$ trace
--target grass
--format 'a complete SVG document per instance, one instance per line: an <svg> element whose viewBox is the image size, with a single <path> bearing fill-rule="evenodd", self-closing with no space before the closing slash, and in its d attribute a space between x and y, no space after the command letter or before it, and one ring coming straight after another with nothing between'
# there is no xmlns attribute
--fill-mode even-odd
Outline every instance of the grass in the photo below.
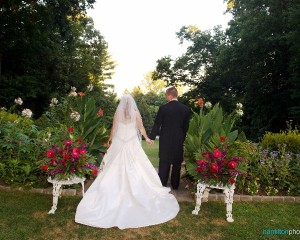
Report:
<svg viewBox="0 0 300 240"><path fill-rule="evenodd" d="M58 208L54 215L49 215L46 213L50 210L52 203L52 196L42 194L8 190L1 190L0 195L0 239L12 240L33 239L62 239L66 240L73 239L87 240L100 239L165 239L179 240L186 239L208 240L235 239L251 240L254 239L295 239L295 235L264 235L261 231L278 229L287 230L300 230L299 216L300 212L299 203L291 202L280 203L278 202L236 202L233 206L233 215L236 222L228 223L225 219L225 206L223 202L211 202L203 203L199 215L192 215L191 212L194 208L193 203L184 202L180 202L180 211L176 218L168 222L161 224L143 228L119 230L118 228L103 229L90 227L75 223L74 219L76 208L81 198L77 196L73 197L64 196L59 199Z"/></svg>
<svg viewBox="0 0 300 240"><path fill-rule="evenodd" d="M291 202L235 202L233 205L233 216L236 222L228 223L225 219L226 210L224 202L208 202L202 204L200 212L197 216L190 214L194 208L194 203L184 202L180 202L180 211L176 218L165 223L153 226L135 229L118 230L118 228L102 229L89 227L75 223L74 220L76 209L81 197L70 197L64 196L59 199L57 212L53 215L47 214L52 205L52 195L24 192L13 190L1 190L0 195L0 240L30 240L51 239L64 240L123 239L161 239L166 240L170 239L175 240L190 239L221 240L226 239L237 240L241 239L245 240L260 239L294 239L297 235L263 234L263 230L275 230L275 229L300 231L299 217L300 213L299 203ZM158 167L158 141L153 145L148 145L143 140L142 145L154 167Z"/></svg>
<svg viewBox="0 0 300 240"><path fill-rule="evenodd" d="M156 169L158 166L159 159L158 158L158 149L159 141L156 139L153 145L149 145L145 142L147 141L142 141L142 146L146 154L151 162Z"/></svg>

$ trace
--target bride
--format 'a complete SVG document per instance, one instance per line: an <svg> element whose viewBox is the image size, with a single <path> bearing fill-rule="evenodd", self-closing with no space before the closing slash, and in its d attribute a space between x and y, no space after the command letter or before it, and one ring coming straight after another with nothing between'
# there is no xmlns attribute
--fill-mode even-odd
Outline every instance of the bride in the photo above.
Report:
<svg viewBox="0 0 300 240"><path fill-rule="evenodd" d="M163 223L175 218L179 210L179 206L175 197L169 193L170 189L162 186L161 182L157 173L141 147L141 135L143 135L149 144L153 141L149 139L143 126L141 117L139 111L133 98L130 94L125 94L121 99L114 116L113 124L108 144L108 150L102 161L99 174L87 191L77 207L75 218L75 222L94 227L106 228L117 227L120 229L143 227Z"/></svg>

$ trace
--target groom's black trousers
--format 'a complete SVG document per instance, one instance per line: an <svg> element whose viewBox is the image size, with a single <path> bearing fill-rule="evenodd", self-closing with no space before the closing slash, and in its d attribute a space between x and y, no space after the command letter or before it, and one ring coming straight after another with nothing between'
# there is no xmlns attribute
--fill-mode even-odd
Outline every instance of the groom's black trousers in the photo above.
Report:
<svg viewBox="0 0 300 240"><path fill-rule="evenodd" d="M170 162L160 161L159 164L159 173L158 173L163 186L167 186L168 181L170 173L170 168L171 170L171 187L174 189L178 189L180 181L181 165L181 163L175 163L171 164ZM171 167L172 164L172 169Z"/></svg>

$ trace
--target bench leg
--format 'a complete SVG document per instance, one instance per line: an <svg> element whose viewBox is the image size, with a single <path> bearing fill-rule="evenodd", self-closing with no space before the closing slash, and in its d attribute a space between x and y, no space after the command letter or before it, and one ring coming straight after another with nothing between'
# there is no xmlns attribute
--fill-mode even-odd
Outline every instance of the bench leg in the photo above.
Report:
<svg viewBox="0 0 300 240"><path fill-rule="evenodd" d="M60 194L61 184L53 183L53 204L51 210L47 213L50 214L54 214L57 208L58 198Z"/></svg>
<svg viewBox="0 0 300 240"><path fill-rule="evenodd" d="M234 189L232 189L226 188L228 189L224 189L225 199L227 214L226 213L227 221L229 222L233 222L234 220L232 214L232 207L233 201Z"/></svg>
<svg viewBox="0 0 300 240"><path fill-rule="evenodd" d="M195 208L192 212L192 214L197 215L198 215L199 210L200 212L201 203L204 191L206 187L207 186L200 183L198 183L197 186L196 200L196 204Z"/></svg>

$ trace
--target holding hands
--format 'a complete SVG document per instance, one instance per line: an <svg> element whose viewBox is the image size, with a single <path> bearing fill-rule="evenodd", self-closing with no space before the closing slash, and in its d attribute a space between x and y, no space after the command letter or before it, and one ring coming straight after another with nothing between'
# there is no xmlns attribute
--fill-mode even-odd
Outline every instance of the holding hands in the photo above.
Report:
<svg viewBox="0 0 300 240"><path fill-rule="evenodd" d="M147 137L146 140L147 144L149 145L153 145L154 144L154 140L152 140Z"/></svg>

